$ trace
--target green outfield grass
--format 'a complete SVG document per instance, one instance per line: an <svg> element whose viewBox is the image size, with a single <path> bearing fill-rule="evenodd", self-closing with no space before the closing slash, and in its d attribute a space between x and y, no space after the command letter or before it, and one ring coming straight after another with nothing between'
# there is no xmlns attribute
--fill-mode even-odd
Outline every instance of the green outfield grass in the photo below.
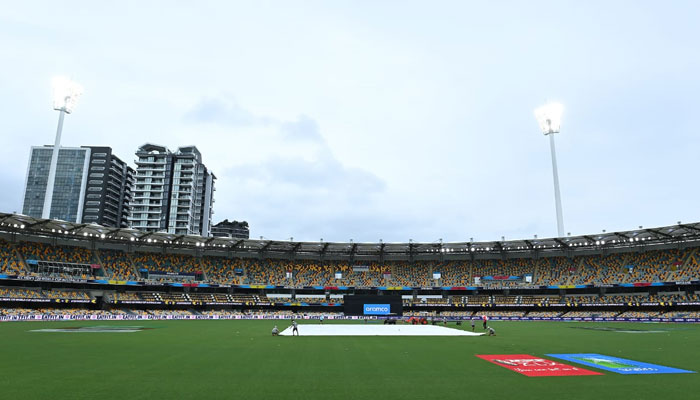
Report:
<svg viewBox="0 0 700 400"><path fill-rule="evenodd" d="M622 375L604 371L602 376L529 378L477 358L474 354L527 354L542 356L547 353L598 353L700 372L700 326L675 324L526 322L492 322L498 337L272 337L268 334L276 322L282 330L289 323L285 321L213 321L49 322L0 323L2 357L0 363L0 399L277 399L468 399L601 399L614 398L647 399L692 399L700 392L700 374ZM60 327L93 326L135 326L154 328L134 333L36 333L29 330ZM661 333L625 333L581 328L607 327L638 330L661 330Z"/></svg>

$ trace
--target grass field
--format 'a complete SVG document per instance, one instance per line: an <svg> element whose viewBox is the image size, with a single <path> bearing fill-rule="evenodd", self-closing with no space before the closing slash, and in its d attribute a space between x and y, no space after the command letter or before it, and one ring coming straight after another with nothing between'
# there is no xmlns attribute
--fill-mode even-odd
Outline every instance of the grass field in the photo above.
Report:
<svg viewBox="0 0 700 400"><path fill-rule="evenodd" d="M700 394L700 374L622 375L604 371L602 376L556 377L527 377L477 358L474 354L527 354L542 356L547 353L597 353L700 372L700 325L611 323L493 322L497 337L270 337L269 332L275 321L201 321L47 322L24 322L0 323L0 337L4 340L0 368L0 398L5 399L295 399L466 399L593 399L620 398L643 399L692 399ZM154 328L134 333L48 333L28 332L35 329L87 326L135 326ZM657 333L627 333L579 328L614 328L645 331L662 331ZM277 321L282 330L289 324L285 321Z"/></svg>

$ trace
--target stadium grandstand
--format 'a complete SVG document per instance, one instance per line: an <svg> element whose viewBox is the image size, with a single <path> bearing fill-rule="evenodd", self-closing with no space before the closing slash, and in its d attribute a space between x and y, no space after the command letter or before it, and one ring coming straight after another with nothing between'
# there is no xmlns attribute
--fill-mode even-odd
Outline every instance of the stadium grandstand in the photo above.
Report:
<svg viewBox="0 0 700 400"><path fill-rule="evenodd" d="M487 242L441 243L341 243L256 240L152 233L34 218L12 214L0 214L0 300L3 319L146 319L287 318L296 315L342 317L345 296L383 293L401 295L405 315L458 320L484 315L494 319L657 320L695 321L700 311L700 224L681 224L660 228L562 238Z"/></svg>

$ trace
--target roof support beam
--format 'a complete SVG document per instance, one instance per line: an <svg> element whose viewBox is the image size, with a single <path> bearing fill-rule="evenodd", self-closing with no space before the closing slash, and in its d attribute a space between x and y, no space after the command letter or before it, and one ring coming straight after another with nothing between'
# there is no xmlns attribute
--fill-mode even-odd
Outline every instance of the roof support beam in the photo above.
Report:
<svg viewBox="0 0 700 400"><path fill-rule="evenodd" d="M647 232L652 233L665 237L669 238L673 238L673 236L660 231L655 229L646 229Z"/></svg>
<svg viewBox="0 0 700 400"><path fill-rule="evenodd" d="M624 233L618 232L616 232L613 234L621 238L625 239L629 239L630 237L630 236Z"/></svg>
<svg viewBox="0 0 700 400"><path fill-rule="evenodd" d="M176 243L178 242L185 237L185 235L181 235L183 234L177 236L171 240L172 243Z"/></svg>
<svg viewBox="0 0 700 400"><path fill-rule="evenodd" d="M140 240L148 237L149 236L153 235L156 232L145 232L145 233L137 237L138 240Z"/></svg>
<svg viewBox="0 0 700 400"><path fill-rule="evenodd" d="M329 245L329 243L327 242L325 243L324 243L320 251L321 256L322 255L325 255L328 249Z"/></svg>
<svg viewBox="0 0 700 400"><path fill-rule="evenodd" d="M31 223L25 224L26 227L37 228L50 222L52 221L47 219L45 220L41 220Z"/></svg>
<svg viewBox="0 0 700 400"><path fill-rule="evenodd" d="M108 229L108 230L105 234L106 237L110 237L113 234L121 230L121 228L110 228L112 229Z"/></svg>
<svg viewBox="0 0 700 400"><path fill-rule="evenodd" d="M71 232L82 228L87 226L89 224L79 224L64 231L68 232Z"/></svg>
<svg viewBox="0 0 700 400"><path fill-rule="evenodd" d="M682 227L686 229L689 229L698 232L700 232L700 228L694 227L696 226L686 225L679 225Z"/></svg>

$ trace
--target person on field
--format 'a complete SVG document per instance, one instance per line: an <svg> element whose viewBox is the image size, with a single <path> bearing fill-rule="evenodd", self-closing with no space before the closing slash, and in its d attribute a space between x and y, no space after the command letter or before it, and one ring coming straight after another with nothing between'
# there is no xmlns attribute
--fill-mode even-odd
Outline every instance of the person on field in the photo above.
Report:
<svg viewBox="0 0 700 400"><path fill-rule="evenodd" d="M323 325L324 320L324 316L322 314L319 319L321 325L322 323Z"/></svg>
<svg viewBox="0 0 700 400"><path fill-rule="evenodd" d="M299 336L298 326L296 321L294 320L292 320L292 335L293 337L296 332L296 336Z"/></svg>
<svg viewBox="0 0 700 400"><path fill-rule="evenodd" d="M272 330L272 336L278 336L279 334L279 330L277 326L275 325Z"/></svg>
<svg viewBox="0 0 700 400"><path fill-rule="evenodd" d="M472 317L471 320L471 328L474 333L475 330L475 317Z"/></svg>
<svg viewBox="0 0 700 400"><path fill-rule="evenodd" d="M495 331L493 328L489 327L487 327L488 332L488 336L496 336Z"/></svg>
<svg viewBox="0 0 700 400"><path fill-rule="evenodd" d="M488 318L486 314L483 314L482 316L483 324L483 328L486 330L488 328L487 324Z"/></svg>

